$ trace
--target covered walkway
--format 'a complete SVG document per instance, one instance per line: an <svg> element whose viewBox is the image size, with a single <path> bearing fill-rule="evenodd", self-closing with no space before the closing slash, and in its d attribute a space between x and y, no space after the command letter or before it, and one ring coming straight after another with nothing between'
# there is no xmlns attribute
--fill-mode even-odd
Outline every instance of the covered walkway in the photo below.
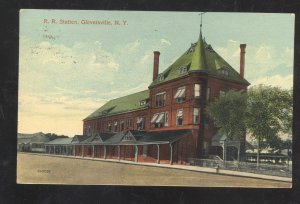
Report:
<svg viewBox="0 0 300 204"><path fill-rule="evenodd" d="M159 163L169 164L185 162L186 159L183 151L178 147L179 141L192 132L189 130L178 130L176 131L153 132L135 131L127 131L114 134L110 133L94 134L80 141L78 138L67 138L57 139L47 143L46 146L46 153L51 154L66 155L84 157L121 160L124 160L136 162L147 162L161 164Z"/></svg>

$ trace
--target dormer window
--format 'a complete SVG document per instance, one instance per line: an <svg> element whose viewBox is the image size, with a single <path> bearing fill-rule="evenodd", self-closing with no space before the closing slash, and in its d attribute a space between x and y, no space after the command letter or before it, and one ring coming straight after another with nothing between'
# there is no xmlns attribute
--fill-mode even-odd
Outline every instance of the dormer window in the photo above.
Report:
<svg viewBox="0 0 300 204"><path fill-rule="evenodd" d="M219 69L218 72L219 75L228 76L229 76L229 71L223 68L221 69Z"/></svg>
<svg viewBox="0 0 300 204"><path fill-rule="evenodd" d="M162 73L158 75L158 80L160 81L164 80L164 75Z"/></svg>
<svg viewBox="0 0 300 204"><path fill-rule="evenodd" d="M146 105L146 100L142 100L141 102L140 100L140 106L142 106Z"/></svg>
<svg viewBox="0 0 300 204"><path fill-rule="evenodd" d="M191 46L186 53L186 54L193 53L194 52L196 43L191 43Z"/></svg>
<svg viewBox="0 0 300 204"><path fill-rule="evenodd" d="M211 52L215 52L210 44L208 45L207 46L207 50Z"/></svg>
<svg viewBox="0 0 300 204"><path fill-rule="evenodd" d="M186 73L187 71L187 66L181 66L179 69L179 73L182 74Z"/></svg>
<svg viewBox="0 0 300 204"><path fill-rule="evenodd" d="M102 111L101 113L104 115L106 115L112 110L116 107L114 106L115 107L111 107L107 109Z"/></svg>

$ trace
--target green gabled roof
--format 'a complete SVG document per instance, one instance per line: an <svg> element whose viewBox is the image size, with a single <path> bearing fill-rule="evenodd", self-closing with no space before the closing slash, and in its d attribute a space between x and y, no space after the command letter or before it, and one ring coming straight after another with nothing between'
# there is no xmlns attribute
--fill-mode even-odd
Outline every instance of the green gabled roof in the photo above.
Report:
<svg viewBox="0 0 300 204"><path fill-rule="evenodd" d="M217 76L217 77L235 81L249 85L249 82L240 76L240 74L230 65L217 53L213 49L211 45L207 44L203 38L201 32L198 40L196 43L192 43L189 49L185 52L171 65L167 69L161 73L164 79L159 81L159 77L151 83L150 87L155 85L169 81L178 78L185 76L192 72L199 71L205 72L209 75ZM180 68L184 66L188 68L186 73L180 73ZM228 71L228 75L222 75L219 71L223 69Z"/></svg>
<svg viewBox="0 0 300 204"><path fill-rule="evenodd" d="M129 95L111 100L102 106L97 110L91 114L86 118L83 120L87 120L95 118L113 115L121 113L129 112L142 109L148 108L148 104L142 105L141 107L140 102L140 101L149 99L149 90L145 90L140 92Z"/></svg>

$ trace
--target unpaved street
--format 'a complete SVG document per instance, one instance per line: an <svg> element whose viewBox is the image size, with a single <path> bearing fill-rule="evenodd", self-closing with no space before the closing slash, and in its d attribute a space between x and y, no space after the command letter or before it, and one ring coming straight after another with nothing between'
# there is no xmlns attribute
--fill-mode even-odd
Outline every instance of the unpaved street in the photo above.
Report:
<svg viewBox="0 0 300 204"><path fill-rule="evenodd" d="M211 187L248 187L271 188L289 188L292 183L251 178L247 178L198 172L184 170L164 168L119 163L104 161L54 157L49 156L18 153L17 164L17 183L30 184L62 184L95 185L131 185L154 186L188 186Z"/></svg>

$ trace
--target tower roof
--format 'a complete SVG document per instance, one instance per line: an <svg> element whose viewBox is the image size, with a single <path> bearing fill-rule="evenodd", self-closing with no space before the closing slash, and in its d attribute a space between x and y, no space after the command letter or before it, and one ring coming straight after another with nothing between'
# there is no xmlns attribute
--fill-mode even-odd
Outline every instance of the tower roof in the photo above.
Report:
<svg viewBox="0 0 300 204"><path fill-rule="evenodd" d="M203 73L221 78L225 80L230 80L249 85L249 82L242 77L240 75L232 66L228 63L213 49L211 45L206 43L205 39L203 39L201 31L200 32L199 38L197 42L191 44L191 46L172 64L158 76L162 76L153 81L150 87L159 84L188 75L193 72Z"/></svg>

